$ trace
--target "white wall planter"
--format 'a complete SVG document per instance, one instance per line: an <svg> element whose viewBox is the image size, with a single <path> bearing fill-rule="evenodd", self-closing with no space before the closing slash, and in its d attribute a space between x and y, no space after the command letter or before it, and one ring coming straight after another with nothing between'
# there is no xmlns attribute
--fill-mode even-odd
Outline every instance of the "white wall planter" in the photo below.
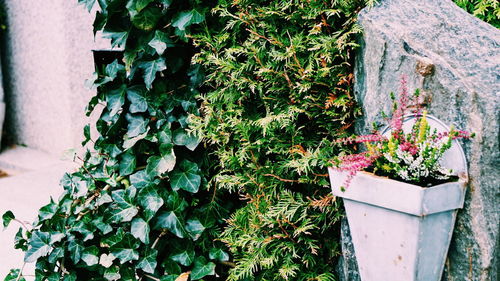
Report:
<svg viewBox="0 0 500 281"><path fill-rule="evenodd" d="M345 192L340 191L340 187L343 183L347 174L335 171L330 167L329 171L333 194L343 198L354 247L356 257L362 281L440 281L456 217L456 210L463 207L465 191L465 182L461 181L448 183L426 188L372 175L367 173L361 172L356 175Z"/></svg>
<svg viewBox="0 0 500 281"><path fill-rule="evenodd" d="M340 188L344 183L348 174L329 168L332 193L336 196L343 198L357 262L362 281L440 281L453 231L457 210L463 207L467 177L467 166L463 150L458 142L454 141L451 148L445 153L441 162L442 166L453 169L460 177L459 182L451 182L429 187L422 187L359 171L343 193ZM449 131L448 127L434 117L428 116L429 125L440 132ZM404 121L403 128L408 133L416 119L410 116ZM387 129L382 133L389 134Z"/></svg>

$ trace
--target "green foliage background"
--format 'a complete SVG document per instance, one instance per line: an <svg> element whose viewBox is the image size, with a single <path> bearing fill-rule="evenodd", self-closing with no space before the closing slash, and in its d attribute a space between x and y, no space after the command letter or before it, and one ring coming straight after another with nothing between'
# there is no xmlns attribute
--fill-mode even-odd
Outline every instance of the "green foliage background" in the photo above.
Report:
<svg viewBox="0 0 500 281"><path fill-rule="evenodd" d="M201 53L194 56L194 62L206 66L207 80L202 96L202 115L193 119L207 143L215 164L213 181L217 188L239 193L245 204L232 214L221 240L228 245L235 257L237 266L230 271L229 280L334 280L335 261L339 251L337 221L341 215L338 204L329 193L326 162L339 152L331 142L346 134L356 112L351 89L352 77L352 52L357 46L354 40L361 31L355 21L357 13L368 1L280 1L241 0L237 1L219 1L204 33L193 35Z"/></svg>
<svg viewBox="0 0 500 281"><path fill-rule="evenodd" d="M500 2L497 0L453 0L456 4L470 13L484 21L489 23L497 28L500 28Z"/></svg>

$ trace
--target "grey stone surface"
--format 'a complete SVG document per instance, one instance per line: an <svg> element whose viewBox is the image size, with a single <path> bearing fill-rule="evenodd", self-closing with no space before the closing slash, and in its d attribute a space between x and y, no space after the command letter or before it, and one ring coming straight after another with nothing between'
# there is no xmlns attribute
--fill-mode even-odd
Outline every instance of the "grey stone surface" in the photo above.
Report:
<svg viewBox="0 0 500 281"><path fill-rule="evenodd" d="M382 122L380 111L390 112L391 103L389 93L399 91L401 75L407 75L410 90L421 88L428 104L429 113L458 128L476 132L475 140L463 142L468 164L470 182L464 208L459 213L442 280L465 281L483 281L498 280L499 254L499 200L500 172L499 137L500 57L500 30L473 17L448 0L441 1L429 0L381 0L374 8L362 10L358 21L364 29L359 52L356 59L355 78L355 92L364 114L358 129L365 132L371 128L372 122ZM343 243L345 258L352 261L350 243ZM359 280L350 271L343 280ZM354 265L348 262L346 267L351 271ZM349 235L344 226L343 236Z"/></svg>
<svg viewBox="0 0 500 281"><path fill-rule="evenodd" d="M82 6L78 5L76 0L47 0L43 1L23 0L6 1L8 16L8 31L5 49L6 81L7 118L6 122L7 132L16 143L58 155L65 150L78 147L83 136L82 128L89 121L85 119L84 110L87 102L94 93L84 87L84 81L92 76L94 69L93 57L91 51L94 47L92 28L93 15L86 12Z"/></svg>

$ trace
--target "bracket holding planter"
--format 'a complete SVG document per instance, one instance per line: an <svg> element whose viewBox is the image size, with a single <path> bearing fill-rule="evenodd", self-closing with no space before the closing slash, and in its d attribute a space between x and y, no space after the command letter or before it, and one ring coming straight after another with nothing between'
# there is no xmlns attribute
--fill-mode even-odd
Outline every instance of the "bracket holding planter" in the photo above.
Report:
<svg viewBox="0 0 500 281"><path fill-rule="evenodd" d="M451 147L443 156L441 163L443 167L451 169L459 176L459 180L430 187L423 187L386 178L363 172L358 172L347 189L342 193L341 188L348 174L329 168L332 194L343 198L360 274L362 281L440 281L453 231L457 210L463 207L467 180L467 165L463 149L455 139ZM449 132L449 128L435 117L427 116L429 126L439 132ZM407 116L403 125L403 131L408 132L416 121L415 117ZM382 134L389 135L390 131L386 129Z"/></svg>

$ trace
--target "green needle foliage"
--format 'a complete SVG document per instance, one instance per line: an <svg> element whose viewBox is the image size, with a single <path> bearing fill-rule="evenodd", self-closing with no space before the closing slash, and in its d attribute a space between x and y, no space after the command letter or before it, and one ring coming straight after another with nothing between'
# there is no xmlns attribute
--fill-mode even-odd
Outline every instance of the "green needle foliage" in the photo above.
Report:
<svg viewBox="0 0 500 281"><path fill-rule="evenodd" d="M356 113L351 85L353 76L352 59L356 36L361 32L355 21L357 13L369 1L282 1L241 0L237 1L219 1L205 31L194 36L201 53L195 55L194 61L205 66L207 74L206 88L201 96L203 116L193 118L199 132L211 147L215 173L212 180L218 188L239 193L244 205L232 214L221 240L226 243L235 257L236 267L231 270L228 280L334 280L334 270L338 247L337 221L340 216L339 206L330 194L325 167L327 161L339 152L332 143L336 138L345 135Z"/></svg>
<svg viewBox="0 0 500 281"><path fill-rule="evenodd" d="M26 252L25 262L36 262L36 280L110 280L175 280L183 274L193 280L213 280L216 275L224 276L223 264L230 258L224 245L216 240L231 200L219 204L213 190L208 190L206 177L203 171L206 166L203 149L199 145L199 138L190 132L189 115L198 116L199 112L196 99L197 88L204 79L199 67L190 65L194 49L188 38L191 29L203 21L205 10L195 1L171 0L79 0L89 11L97 4L99 8L93 27L111 39L112 45L123 48L119 59L109 61L97 69L91 83L98 93L89 103L89 112L100 110L100 116L96 124L98 136L91 140L90 127L85 128L85 142L93 143L93 149L82 157L82 166L77 172L65 175L61 182L64 191L57 201L52 201L41 209L32 229L20 229L16 237L16 247ZM12 270L6 280L23 280L20 270ZM3 218L5 225L16 219L12 213L6 213Z"/></svg>

